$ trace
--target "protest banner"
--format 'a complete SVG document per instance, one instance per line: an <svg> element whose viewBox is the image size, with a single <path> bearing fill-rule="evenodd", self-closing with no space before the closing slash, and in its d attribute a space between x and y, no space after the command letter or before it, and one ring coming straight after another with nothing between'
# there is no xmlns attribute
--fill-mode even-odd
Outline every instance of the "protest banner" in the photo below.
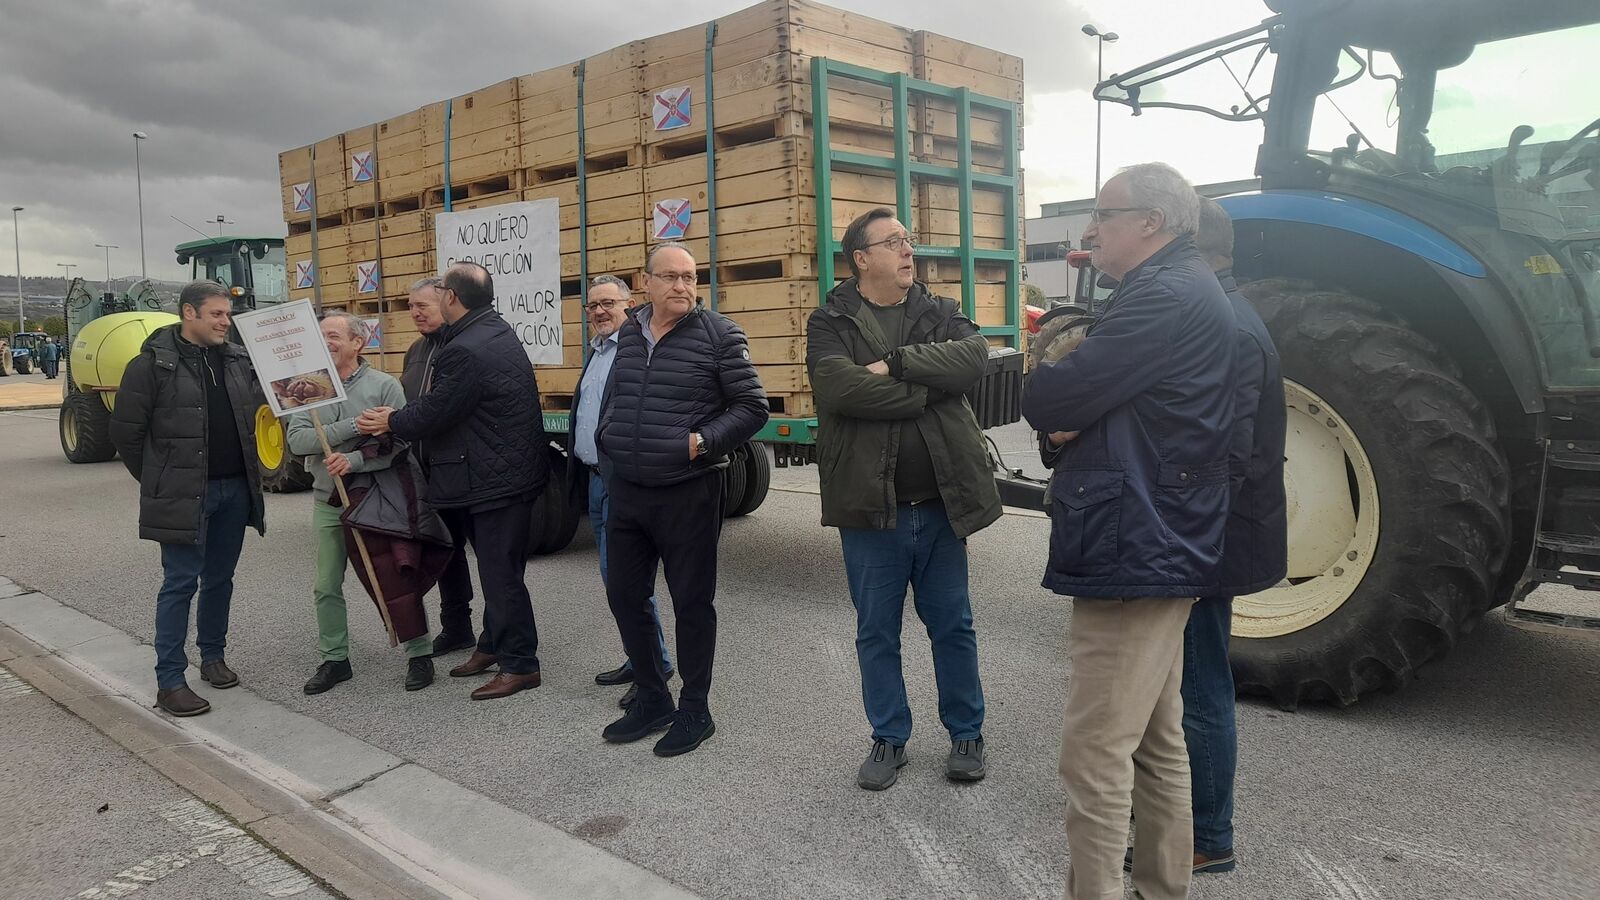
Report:
<svg viewBox="0 0 1600 900"><path fill-rule="evenodd" d="M435 213L436 255L440 275L456 262L470 261L485 266L494 281L496 311L508 322L534 364L560 364L562 360L559 235L559 203L555 198L499 205L470 211Z"/></svg>
<svg viewBox="0 0 1600 900"><path fill-rule="evenodd" d="M342 401L345 397L342 383L322 336L319 323L311 300L305 299L235 315L233 319L273 413L281 417L293 411L310 409Z"/></svg>
<svg viewBox="0 0 1600 900"><path fill-rule="evenodd" d="M234 315L233 320L273 414L280 417L296 412L309 412L325 456L333 454L317 409L344 401L344 385L322 335L320 324L311 300L305 299ZM393 647L398 643L363 537L358 530L355 535L361 560L378 594L374 595ZM349 497L342 477L333 477L343 505L349 507Z"/></svg>

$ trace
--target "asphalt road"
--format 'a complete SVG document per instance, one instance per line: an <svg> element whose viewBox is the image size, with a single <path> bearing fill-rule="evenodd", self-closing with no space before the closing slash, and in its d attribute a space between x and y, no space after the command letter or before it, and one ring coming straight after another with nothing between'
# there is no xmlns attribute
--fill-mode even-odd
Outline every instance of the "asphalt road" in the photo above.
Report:
<svg viewBox="0 0 1600 900"><path fill-rule="evenodd" d="M721 642L711 701L719 732L694 755L661 761L643 744L609 747L598 738L621 689L596 687L591 676L621 659L586 531L563 553L533 561L528 572L539 620L545 686L503 702L469 703L466 695L480 680L445 679L420 694L401 691L404 661L384 644L376 615L351 577L354 680L316 698L299 691L316 666L308 495L268 497L268 537L249 537L238 576L228 659L255 691L630 859L710 898L1059 897L1066 853L1056 758L1067 668L1068 604L1037 587L1048 526L1043 518L1010 514L969 542L992 774L979 785L952 785L938 771L948 743L938 725L928 644L910 613L905 631L908 688L917 722L901 784L880 795L856 789L853 775L869 744L853 650L853 618L836 535L820 527L813 469L780 471L765 506L724 529L719 605ZM1236 874L1198 878L1195 898L1434 899L1600 897L1600 643L1519 631L1492 617L1401 693L1371 697L1350 709L1242 707ZM72 467L59 455L52 412L0 413L0 572L148 641L159 570L156 548L135 538L136 486L117 463ZM999 438L1022 453L1028 442L1013 429ZM13 804L19 785L7 779L0 806ZM63 740L41 732L36 745Z"/></svg>
<svg viewBox="0 0 1600 900"><path fill-rule="evenodd" d="M283 860L218 812L170 782L134 755L0 666L0 895L18 898L96 898L124 896L133 891L150 900L180 900L198 897L232 900L274 897L325 900L331 896L298 868Z"/></svg>

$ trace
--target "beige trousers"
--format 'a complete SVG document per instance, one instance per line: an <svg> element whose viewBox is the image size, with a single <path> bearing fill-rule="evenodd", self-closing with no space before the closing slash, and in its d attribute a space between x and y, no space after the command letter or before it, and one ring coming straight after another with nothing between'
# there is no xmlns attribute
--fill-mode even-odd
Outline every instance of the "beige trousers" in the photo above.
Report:
<svg viewBox="0 0 1600 900"><path fill-rule="evenodd" d="M1192 873L1193 833L1189 770L1182 722L1183 704L1181 694L1184 631L1192 602L1182 598L1076 599L1068 645L1071 665L1059 768L1068 798L1066 825L1069 854L1066 900L1123 900L1123 863L1131 812L1137 823L1133 885L1146 900L1180 900L1187 897Z"/></svg>

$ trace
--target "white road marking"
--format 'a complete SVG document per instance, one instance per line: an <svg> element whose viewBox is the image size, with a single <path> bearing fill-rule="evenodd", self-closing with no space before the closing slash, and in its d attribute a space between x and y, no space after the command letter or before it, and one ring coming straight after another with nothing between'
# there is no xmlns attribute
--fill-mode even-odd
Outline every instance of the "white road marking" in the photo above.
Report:
<svg viewBox="0 0 1600 900"><path fill-rule="evenodd" d="M186 851L160 854L122 871L98 885L74 895L71 900L100 900L124 897L183 869L197 860L212 859L267 897L291 897L308 891L314 884L308 876L279 857L271 850L197 799L188 799L157 810L158 814L194 844Z"/></svg>
<svg viewBox="0 0 1600 900"><path fill-rule="evenodd" d="M32 686L15 675L4 667L0 667L0 700L8 699L38 693Z"/></svg>

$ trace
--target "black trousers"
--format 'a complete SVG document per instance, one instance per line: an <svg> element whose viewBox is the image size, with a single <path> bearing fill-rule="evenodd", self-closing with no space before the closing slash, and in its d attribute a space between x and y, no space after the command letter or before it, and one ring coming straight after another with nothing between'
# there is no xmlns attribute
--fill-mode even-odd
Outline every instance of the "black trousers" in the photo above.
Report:
<svg viewBox="0 0 1600 900"><path fill-rule="evenodd" d="M534 500L528 499L486 511L466 509L439 510L456 538L463 530L477 558L479 578L484 594L483 628L478 641L478 651L498 656L501 671L517 675L539 671L537 627L525 578L527 550ZM450 593L461 598L459 623L470 631L470 586L462 559L458 578L466 587L464 594ZM448 631L452 626L450 606L441 607L442 626ZM441 580L441 599L448 596ZM445 579L453 577L447 569Z"/></svg>
<svg viewBox="0 0 1600 900"><path fill-rule="evenodd" d="M695 712L706 712L715 651L717 619L714 603L718 547L723 518L723 480L720 471L667 487L645 487L614 476L608 483L610 507L607 522L607 597L634 671L641 704L670 705L651 602L658 564L663 566L676 618L677 668L683 679L679 708Z"/></svg>
<svg viewBox="0 0 1600 900"><path fill-rule="evenodd" d="M465 509L439 509L439 513L450 533L454 544L454 552L438 583L440 602L441 633L456 634L472 634L471 602L473 598L473 589L466 555L469 538L471 517Z"/></svg>

